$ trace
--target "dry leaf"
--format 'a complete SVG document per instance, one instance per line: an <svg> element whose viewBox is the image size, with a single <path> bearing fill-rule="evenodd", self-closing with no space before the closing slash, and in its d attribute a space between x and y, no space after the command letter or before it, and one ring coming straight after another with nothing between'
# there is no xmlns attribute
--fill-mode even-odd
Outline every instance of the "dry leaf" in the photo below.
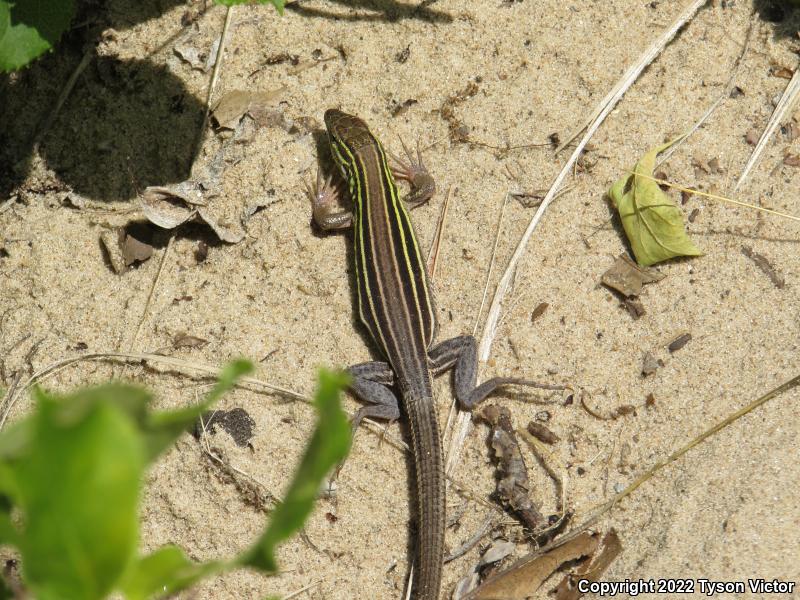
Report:
<svg viewBox="0 0 800 600"><path fill-rule="evenodd" d="M212 109L213 116L220 128L234 130L245 113L250 113L257 122L260 114L267 111L267 107L275 104L277 99L281 97L286 88L279 89L267 92L258 92L235 90L227 93L216 102Z"/></svg>
<svg viewBox="0 0 800 600"><path fill-rule="evenodd" d="M671 354L681 349L692 339L692 335L689 333L683 333L677 337L668 344L668 349Z"/></svg>
<svg viewBox="0 0 800 600"><path fill-rule="evenodd" d="M598 548L598 535L585 532L572 539L544 550L535 552L521 559L502 572L488 579L474 591L466 596L463 600L525 600L531 597L562 563L592 555Z"/></svg>
<svg viewBox="0 0 800 600"><path fill-rule="evenodd" d="M612 529L601 539L597 550L589 559L576 568L574 572L566 575L556 588L555 595L555 600L577 600L584 595L578 588L578 580L598 581L608 567L621 552L622 546L616 531Z"/></svg>
<svg viewBox="0 0 800 600"><path fill-rule="evenodd" d="M100 235L100 240L108 258L111 266L115 273L120 274L127 269L124 257L122 253L120 241L120 231L103 231Z"/></svg>
<svg viewBox="0 0 800 600"><path fill-rule="evenodd" d="M153 246L136 238L129 234L126 234L124 240L121 245L122 255L126 266L130 266L136 262L143 262L151 258L153 251Z"/></svg>
<svg viewBox="0 0 800 600"><path fill-rule="evenodd" d="M502 560L513 553L516 547L516 545L512 542L504 540L496 540L482 556L478 563L479 568Z"/></svg>
<svg viewBox="0 0 800 600"><path fill-rule="evenodd" d="M619 214L627 237L637 262L644 267L675 257L684 256L698 256L702 253L689 238L683 225L683 214L667 194L663 192L652 178L657 155L670 147L675 140L649 150L632 169L632 173L624 175L613 184L608 194Z"/></svg>
<svg viewBox="0 0 800 600"><path fill-rule="evenodd" d="M244 238L244 231L237 225L232 225L218 219L205 207L203 197L198 184L190 180L168 187L152 186L145 189L140 203L145 217L151 222L160 227L167 229L173 229L195 217L201 220L211 227L220 240L233 244L241 242Z"/></svg>
<svg viewBox="0 0 800 600"><path fill-rule="evenodd" d="M178 333L173 339L173 347L177 349L180 348L201 348L208 344L208 340L184 333Z"/></svg>
<svg viewBox="0 0 800 600"><path fill-rule="evenodd" d="M783 159L783 163L788 166L795 167L800 167L800 155L794 154L786 154Z"/></svg>
<svg viewBox="0 0 800 600"><path fill-rule="evenodd" d="M642 375L646 377L653 374L660 367L665 366L662 360L658 359L649 352L647 352L643 359L642 371Z"/></svg>
<svg viewBox="0 0 800 600"><path fill-rule="evenodd" d="M791 80L794 74L792 70L786 67L777 67L772 70L771 75L780 78Z"/></svg>
<svg viewBox="0 0 800 600"><path fill-rule="evenodd" d="M240 227L231 225L215 218L206 208L199 208L197 211L198 216L213 229L216 234L222 241L233 244L241 242L244 238L245 234Z"/></svg>
<svg viewBox="0 0 800 600"><path fill-rule="evenodd" d="M643 284L658 282L666 276L652 269L641 267L634 262L625 254L621 254L616 260L614 264L602 276L602 283L607 286L619 292L626 297L636 296L640 295Z"/></svg>
<svg viewBox="0 0 800 600"><path fill-rule="evenodd" d="M174 53L182 60L191 66L193 69L205 72L206 71L204 58L199 50L187 41L176 44L173 48Z"/></svg>
<svg viewBox="0 0 800 600"><path fill-rule="evenodd" d="M151 186L145 189L142 195L140 203L143 213L148 220L156 225L165 229L172 229L186 222L195 215L196 210L192 205L200 204L202 200L200 193L191 182L183 182L177 185L164 187L158 186Z"/></svg>

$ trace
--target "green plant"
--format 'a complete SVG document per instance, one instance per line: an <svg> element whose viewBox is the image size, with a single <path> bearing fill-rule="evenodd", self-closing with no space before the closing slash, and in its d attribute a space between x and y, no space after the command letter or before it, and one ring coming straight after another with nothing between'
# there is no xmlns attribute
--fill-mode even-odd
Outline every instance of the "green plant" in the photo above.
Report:
<svg viewBox="0 0 800 600"><path fill-rule="evenodd" d="M52 48L67 29L75 13L75 0L0 0L0 72L8 72L20 69L39 56ZM286 0L254 0L260 4L272 3L281 15ZM251 2L252 0L215 0L215 3L228 6Z"/></svg>
<svg viewBox="0 0 800 600"><path fill-rule="evenodd" d="M176 546L166 546L147 556L138 556L138 504L144 470L253 366L248 361L236 361L225 367L215 387L201 404L174 411L152 411L149 407L151 396L139 387L112 383L58 398L39 389L34 391L37 406L33 414L0 434L0 543L14 546L20 552L23 582L37 600L98 600L117 590L131 600L162 597L188 587L203 577L235 568L250 567L269 573L276 571L274 548L297 531L311 512L319 485L328 471L346 456L350 440L348 420L339 407L339 392L347 383L347 375L321 370L315 403L320 418L283 503L274 510L264 532L252 547L233 559L194 563ZM12 597L6 588L0 585L0 599Z"/></svg>

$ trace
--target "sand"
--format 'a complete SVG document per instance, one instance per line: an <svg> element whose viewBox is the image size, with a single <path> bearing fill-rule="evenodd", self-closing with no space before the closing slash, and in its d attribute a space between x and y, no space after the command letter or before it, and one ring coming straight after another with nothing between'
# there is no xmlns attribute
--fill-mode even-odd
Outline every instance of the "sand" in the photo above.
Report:
<svg viewBox="0 0 800 600"><path fill-rule="evenodd" d="M158 275L169 235L156 236L155 257L119 275L111 269L99 241L101 234L143 219L136 198L147 185L165 185L187 179L211 73L193 68L174 53L175 35L205 54L220 34L226 10L216 6L184 28L180 20L202 4L145 3L138 10L114 0L100 26L103 41L35 153L28 143L84 52L79 34L0 89L5 140L0 225L0 386L66 358L94 352L159 352L213 366L242 354L258 362L257 377L310 395L318 365L344 366L378 357L354 311L348 236L315 233L301 183L315 174L323 110L335 106L364 117L387 146L400 152L398 137L421 144L440 193L412 216L425 249L432 240L446 190L453 189L436 276L441 339L474 331L500 212L508 190L534 192L548 187L567 156L553 154L548 136L566 137L687 2L502 2L479 4L458 0L413 4L304 2L280 17L269 7L236 7L215 98L237 89L268 91L283 88L280 110L291 125L247 126L226 147L226 165L210 210L229 225L254 202L268 205L249 219L243 242L225 245L202 225L178 230ZM752 20L757 20L735 84L740 87L659 170L677 184L728 194L749 155L748 130L761 131L787 81L770 70L797 67L797 18L775 25L752 15L751 2L714 1L697 15L634 85L598 132L566 192L551 205L522 258L489 361L480 375L526 376L576 386L593 412L610 416L622 404L636 407L635 413L604 421L544 393L500 397L520 429L543 410L560 439L546 462L565 478L566 503L576 522L642 471L722 418L798 373L798 223L694 196L682 208L696 216L687 229L705 256L660 265L665 278L641 292L646 315L634 320L615 293L600 284L601 275L627 247L604 192L643 152L688 129L722 93ZM598 524L618 531L624 550L605 575L606 580L676 578L743 581L753 577L799 581L797 391L784 394L722 431L637 490ZM411 560L408 459L397 447L362 428L331 496L320 500L302 538L291 541L280 550L280 577L240 571L203 583L180 597L226 599L285 595L310 585L300 599L400 598ZM206 438L229 463L253 478L225 475L188 433L149 472L142 510L142 551L177 542L196 560L230 555L248 546L265 522L262 499L281 495L315 422L311 407L270 394L238 389L224 398L219 408L243 407L256 423L250 447L239 447L224 430ZM450 511L464 511L456 528L447 531L448 548L460 547L490 514L497 518L493 535L518 542L515 557L530 551L518 526L486 505L495 484L485 425L477 425L466 441L448 498ZM153 388L163 408L190 404L205 388L193 379L157 366L147 369L103 362L80 362L47 379L44 385L60 391L118 376ZM738 199L795 214L800 169L783 164L784 153L800 153L785 131L777 133ZM510 199L504 212L491 287L505 266L534 210ZM557 511L557 488L523 444L535 498L546 515ZM444 568L444 594L470 570L492 538ZM224 141L209 128L194 168L210 165ZM741 248L763 255L786 282L779 289ZM444 427L450 407L449 377L436 381L440 422ZM173 339L183 332L209 341L201 347L173 348ZM651 376L640 374L647 352L665 363ZM687 331L692 341L672 354L666 345ZM27 398L13 407L11 420L30 410ZM391 439L407 434L402 424L388 428ZM550 305L534 322L530 314L542 301ZM209 245L206 260L198 261L201 242Z"/></svg>

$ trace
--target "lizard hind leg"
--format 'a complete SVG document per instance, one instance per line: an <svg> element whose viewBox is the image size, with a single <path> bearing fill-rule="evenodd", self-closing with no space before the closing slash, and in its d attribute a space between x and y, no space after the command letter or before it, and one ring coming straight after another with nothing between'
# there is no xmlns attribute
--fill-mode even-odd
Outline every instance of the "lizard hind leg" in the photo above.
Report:
<svg viewBox="0 0 800 600"><path fill-rule="evenodd" d="M360 423L365 418L374 418L392 422L398 420L401 414L398 398L390 388L394 383L394 373L388 363L375 361L351 366L348 371L352 378L350 389L356 397L367 404L358 410L352 418L352 430L354 435Z"/></svg>
<svg viewBox="0 0 800 600"><path fill-rule="evenodd" d="M550 390L564 390L568 386L546 384L523 378L495 377L477 385L477 344L474 336L466 335L452 338L442 342L429 350L429 360L432 372L436 375L440 374L450 369L454 369L454 390L456 398L463 409L469 411L499 388L508 385L518 385Z"/></svg>
<svg viewBox="0 0 800 600"><path fill-rule="evenodd" d="M354 365L347 369L352 378L349 389L355 396L367 404L355 412L351 420L351 438L353 438L362 420L368 418L384 420L390 423L398 420L401 415L398 399L390 388L394 381L394 373L387 363L375 361ZM336 468L331 478L333 480L337 479L346 461L346 458Z"/></svg>

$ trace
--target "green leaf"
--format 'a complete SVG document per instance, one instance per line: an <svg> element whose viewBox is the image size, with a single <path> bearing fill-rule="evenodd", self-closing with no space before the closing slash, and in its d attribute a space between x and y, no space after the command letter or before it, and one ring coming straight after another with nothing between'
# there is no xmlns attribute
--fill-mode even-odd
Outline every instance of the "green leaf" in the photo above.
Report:
<svg viewBox="0 0 800 600"><path fill-rule="evenodd" d="M322 369L319 376L319 385L314 401L318 414L318 423L284 500L271 514L269 525L257 543L249 550L239 557L238 563L243 566L250 566L266 572L275 572L277 567L274 555L277 545L299 530L311 512L321 483L330 469L346 457L350 443L350 426L346 416L340 407L339 398L340 391L349 384L349 376L345 373L335 373Z"/></svg>
<svg viewBox="0 0 800 600"><path fill-rule="evenodd" d="M127 600L146 600L153 597L161 597L172 594L187 588L206 576L226 570L229 564L217 561L202 563L196 563L188 559L181 548L174 546L166 546L149 555L138 560L126 575L121 588L125 593Z"/></svg>
<svg viewBox="0 0 800 600"><path fill-rule="evenodd" d="M37 389L38 410L29 420L30 441L8 464L7 478L13 480L23 525L19 533L18 546L22 555L23 577L35 597L41 600L91 600L103 598L110 592L134 555L138 539L138 501L141 477L145 464L145 449L135 425L117 401L115 394L141 397L141 390L117 385L109 385L62 398L52 397Z"/></svg>
<svg viewBox="0 0 800 600"><path fill-rule="evenodd" d="M627 237L630 243L637 262L640 266L649 266L677 256L698 256L703 254L687 236L684 226L682 212L652 179L657 155L672 145L673 141L650 150L633 168L633 173L625 175L613 184L608 194L618 211Z"/></svg>
<svg viewBox="0 0 800 600"><path fill-rule="evenodd" d="M36 388L37 411L0 434L0 542L16 545L22 557L23 579L37 600L100 600L122 584L131 597L143 599L184 589L206 575L235 567L235 562L192 563L179 548L168 547L142 559L135 559L138 536L138 504L142 475L148 462L167 446L253 367L248 361L235 361L224 368L214 388L200 405L181 410L158 413L149 413L150 395L138 387L115 384L86 389L66 397L54 397ZM12 519L11 506L17 506L19 516Z"/></svg>
<svg viewBox="0 0 800 600"><path fill-rule="evenodd" d="M274 6L279 14L283 15L286 0L214 0L215 3L222 5L229 6L254 3L265 4L269 3Z"/></svg>
<svg viewBox="0 0 800 600"><path fill-rule="evenodd" d="M9 71L18 69L49 49L55 44L69 25L74 12L74 0L18 0L14 3L7 0L0 0L0 71Z"/></svg>
<svg viewBox="0 0 800 600"><path fill-rule="evenodd" d="M233 387L238 379L253 371L253 364L246 360L240 359L227 364L220 374L217 382L204 401L196 405L173 411L155 413L149 416L143 426L147 440L148 459L153 460L181 435L185 431L195 423L200 416L218 401L221 396Z"/></svg>

